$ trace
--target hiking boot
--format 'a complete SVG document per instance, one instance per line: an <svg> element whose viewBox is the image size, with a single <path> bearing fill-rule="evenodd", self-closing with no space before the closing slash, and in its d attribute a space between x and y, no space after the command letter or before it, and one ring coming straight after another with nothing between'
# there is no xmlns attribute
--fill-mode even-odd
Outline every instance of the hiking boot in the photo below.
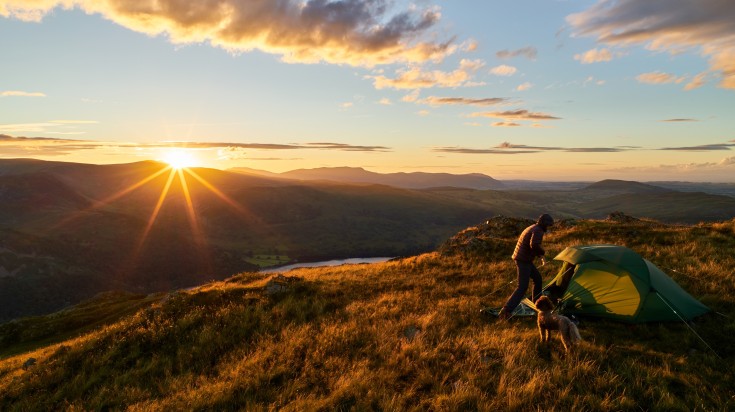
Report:
<svg viewBox="0 0 735 412"><path fill-rule="evenodd" d="M507 321L510 319L511 315L506 309L506 308L503 307L499 312L498 315L498 319L502 321Z"/></svg>

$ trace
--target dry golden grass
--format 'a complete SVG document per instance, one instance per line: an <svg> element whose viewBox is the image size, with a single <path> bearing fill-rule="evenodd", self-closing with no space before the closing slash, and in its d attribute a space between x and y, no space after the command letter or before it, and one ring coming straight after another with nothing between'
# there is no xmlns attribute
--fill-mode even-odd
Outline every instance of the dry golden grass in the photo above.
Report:
<svg viewBox="0 0 735 412"><path fill-rule="evenodd" d="M721 359L710 351L682 324L625 325L586 319L580 328L584 341L577 352L566 356L557 337L551 346L539 345L535 323L530 319L499 323L479 315L482 300L500 305L512 289L507 284L516 276L509 256L513 241L505 242L488 256L443 256L433 253L380 264L294 270L287 275L304 278L286 293L268 296L262 290L268 277L257 274L244 274L194 290L178 292L118 322L71 341L0 360L0 410L275 410L616 410L726 410L735 408L733 371L735 355L735 254L735 232L725 224L690 227L665 226L649 222L622 224L584 220L549 233L544 243L552 255L573 244L610 243L627 245L661 267L692 294L729 318L713 314L696 320L696 329L717 351ZM559 266L552 264L541 268L547 280ZM39 361L26 371L21 364L31 356Z"/></svg>

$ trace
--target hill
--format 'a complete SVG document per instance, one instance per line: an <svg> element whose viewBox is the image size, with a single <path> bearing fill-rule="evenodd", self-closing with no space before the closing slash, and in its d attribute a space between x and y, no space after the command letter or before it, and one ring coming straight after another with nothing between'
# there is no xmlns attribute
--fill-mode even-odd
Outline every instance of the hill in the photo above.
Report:
<svg viewBox="0 0 735 412"><path fill-rule="evenodd" d="M384 186L304 183L205 169L191 169L180 174L157 162L144 162L116 165L98 165L20 160L0 160L0 302L0 321L57 310L106 290L119 289L137 293L145 293L189 287L269 264L339 258L406 255L431 250L450 234L487 214L483 207L430 194Z"/></svg>
<svg viewBox="0 0 735 412"><path fill-rule="evenodd" d="M545 246L552 256L571 244L608 243L627 245L669 273L679 284L718 313L698 318L692 328L718 352L716 356L683 323L626 325L583 318L579 328L584 340L578 352L565 356L557 335L549 346L539 344L534 321L517 319L501 324L477 314L482 302L499 305L513 288L507 283L515 277L510 256L518 229L530 221L499 218L465 230L446 245L484 243L481 254L461 247L380 264L304 269L289 272L280 292L271 277L256 273L245 273L197 288L147 297L108 295L74 309L50 316L20 320L0 327L0 410L114 409L147 410L205 409L210 410L559 410L731 410L735 407L733 371L735 364L735 256L735 221L683 227L642 220L632 222L569 220L551 230L545 238ZM546 280L560 267L553 263L540 268ZM106 318L105 324L84 328L85 316L90 323ZM69 338L69 330L82 333Z"/></svg>
<svg viewBox="0 0 735 412"><path fill-rule="evenodd" d="M583 190L595 190L612 191L630 193L660 193L669 191L669 189L665 189L657 186L633 181L606 179L586 186Z"/></svg>
<svg viewBox="0 0 735 412"><path fill-rule="evenodd" d="M316 181L327 181L348 183L377 184L409 189L419 189L435 187L457 187L483 190L488 189L499 189L504 186L501 182L489 176L477 173L469 174L427 173L421 172L399 173L378 173L368 171L362 168L348 167L332 167L330 168L300 169L277 174L245 168L235 168L230 170L237 172L297 180Z"/></svg>

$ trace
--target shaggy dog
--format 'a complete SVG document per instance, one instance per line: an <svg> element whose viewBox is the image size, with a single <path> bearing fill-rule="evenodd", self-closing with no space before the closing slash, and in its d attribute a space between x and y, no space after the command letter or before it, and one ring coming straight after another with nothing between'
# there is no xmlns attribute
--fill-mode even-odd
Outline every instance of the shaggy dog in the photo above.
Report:
<svg viewBox="0 0 735 412"><path fill-rule="evenodd" d="M549 342L551 335L551 331L556 330L560 330L562 342L566 351L568 352L572 351L573 347L582 340L577 327L570 319L564 316L552 313L554 307L550 299L545 296L541 296L535 303L536 309L538 313L538 325L541 342Z"/></svg>

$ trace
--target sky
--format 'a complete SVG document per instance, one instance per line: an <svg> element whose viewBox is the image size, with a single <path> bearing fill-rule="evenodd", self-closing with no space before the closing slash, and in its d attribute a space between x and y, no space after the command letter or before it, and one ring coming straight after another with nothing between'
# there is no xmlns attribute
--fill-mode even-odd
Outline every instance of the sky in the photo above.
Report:
<svg viewBox="0 0 735 412"><path fill-rule="evenodd" d="M279 172L302 168L353 166L377 172L413 172L483 173L499 179L578 180L622 179L644 181L669 180L735 182L735 2L728 0L507 0L417 0L412 2L400 0L0 0L0 158L23 158L105 164L168 159L172 152L185 153L194 165L223 169L243 167Z"/></svg>

